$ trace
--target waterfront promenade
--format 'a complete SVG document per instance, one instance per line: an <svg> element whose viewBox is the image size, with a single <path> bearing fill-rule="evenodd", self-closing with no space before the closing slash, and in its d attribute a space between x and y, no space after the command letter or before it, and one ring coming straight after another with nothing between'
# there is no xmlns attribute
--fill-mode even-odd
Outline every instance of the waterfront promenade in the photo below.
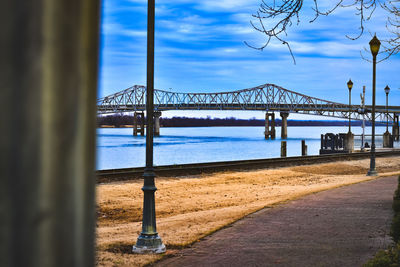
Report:
<svg viewBox="0 0 400 267"><path fill-rule="evenodd" d="M361 266L379 250L387 247L391 242L390 236L388 236L392 214L391 204L394 191L397 185L397 177L385 177L373 180L309 195L280 206L261 210L204 239L190 247L179 252L172 257L161 261L155 266Z"/></svg>
<svg viewBox="0 0 400 267"><path fill-rule="evenodd" d="M191 247L195 248L202 243L204 238L218 232L237 221L241 224L259 212L274 213L287 206L307 198L338 190L360 185L369 185L369 181L378 181L386 179L366 176L369 166L369 159L349 160L303 166L296 166L268 169L259 169L243 171L228 171L197 175L187 175L179 177L158 177L156 198L157 204L157 229L167 248L167 255L141 255L131 254L132 246L141 230L142 208L142 180L121 181L98 184L97 189L97 260L99 266L142 266L173 255L180 254L183 248ZM347 196L355 201L370 203L369 198L374 200L384 196L387 202L386 209L387 213L382 214L376 213L379 220L390 220L391 216L390 204L396 182L394 178L383 193L374 187L370 193L355 192ZM379 174L386 177L399 175L400 160L397 156L377 158L377 167ZM278 214L276 218L263 223L265 227L277 226L282 216L282 228L275 229L276 233L289 234L289 241L293 234L283 226L299 227L299 223ZM350 206L342 212L348 212L348 220L358 222L367 212L362 209L358 211ZM325 218L329 222L333 216L326 214L331 211L331 205L308 217L321 220ZM308 235L306 228L292 228L294 233L305 231L305 235ZM244 251L249 253L253 249L257 249L259 245L247 246ZM369 231L364 224L360 229L368 235ZM343 223L338 225L340 230L347 230ZM322 227L325 222L316 220L316 224ZM309 206L305 205L301 213L306 213ZM374 250L368 251L369 258L374 254ZM332 238L341 236L333 232ZM368 216L367 224L374 219ZM234 245L240 244L236 237ZM282 254L282 246L277 251ZM336 205L335 208L339 208L343 205ZM264 238L263 243L269 240ZM273 244L279 248L278 243ZM366 204L372 207L377 206Z"/></svg>

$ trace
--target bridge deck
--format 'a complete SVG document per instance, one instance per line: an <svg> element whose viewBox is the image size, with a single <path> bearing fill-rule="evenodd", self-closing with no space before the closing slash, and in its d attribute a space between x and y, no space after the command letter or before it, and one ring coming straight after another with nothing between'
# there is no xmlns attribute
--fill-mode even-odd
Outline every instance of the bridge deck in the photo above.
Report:
<svg viewBox="0 0 400 267"><path fill-rule="evenodd" d="M325 100L312 97L288 90L273 84L265 84L257 87L237 91L216 93L179 93L160 90L155 90L154 95L154 104L155 110L161 111L176 110L250 110L284 112L334 117L348 119L361 120L365 117L366 120L372 120L371 113L373 108L368 104L364 109L359 105L350 105ZM145 110L146 90L144 86L137 85L112 95L98 99L98 114L122 113L126 112L141 111ZM376 106L376 121L393 121L393 114L400 113L400 106L389 106L387 110L385 106Z"/></svg>

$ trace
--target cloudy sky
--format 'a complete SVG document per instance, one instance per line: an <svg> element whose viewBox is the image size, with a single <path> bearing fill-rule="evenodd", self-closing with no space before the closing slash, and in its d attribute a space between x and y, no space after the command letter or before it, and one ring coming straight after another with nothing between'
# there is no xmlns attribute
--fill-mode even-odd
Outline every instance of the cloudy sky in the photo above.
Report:
<svg viewBox="0 0 400 267"><path fill-rule="evenodd" d="M253 87L267 83L273 83L288 89L319 98L338 102L347 103L348 99L347 81L351 78L354 83L352 94L353 103L359 103L363 84L367 86L367 103L371 103L372 64L361 58L360 51L367 46L371 36L368 31L356 41L349 40L345 35L356 36L359 32L359 20L353 8L340 9L328 17L320 17L313 23L307 22L314 17L312 9L306 5L302 10L300 24L294 26L289 30L287 39L290 43L296 60L295 66L287 48L276 42L271 43L264 51L258 51L245 46L244 41L256 46L264 44L265 37L253 29L249 23L261 0L176 0L172 1L156 0L155 67L155 88L180 92L215 92L236 90ZM99 97L120 91L136 84L146 85L146 44L147 0L103 0L101 39L102 37L99 91ZM377 65L377 104L385 104L385 95L383 89L387 84L391 87L390 104L399 105L400 99L400 56L395 56ZM169 111L162 116L207 116L218 117L235 116L241 118L264 118L262 112L185 112ZM366 24L369 31L377 34L379 39L389 36L385 27L386 17L379 8L371 21ZM323 4L334 1L319 1ZM327 10L330 6L319 6ZM366 57L370 57L369 53L364 53ZM311 4L312 0L304 2Z"/></svg>

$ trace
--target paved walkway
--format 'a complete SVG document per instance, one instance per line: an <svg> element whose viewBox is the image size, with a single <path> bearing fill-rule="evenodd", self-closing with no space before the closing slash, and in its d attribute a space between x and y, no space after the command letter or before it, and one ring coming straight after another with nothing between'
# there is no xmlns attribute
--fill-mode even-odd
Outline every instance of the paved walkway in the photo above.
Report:
<svg viewBox="0 0 400 267"><path fill-rule="evenodd" d="M221 230L188 248L181 251L175 256L159 262L157 266L325 266L361 266L380 249L385 247L392 241L388 235L392 216L391 204L394 191L397 184L397 177L389 177L313 194L277 207L263 210L249 216L235 223L230 227Z"/></svg>

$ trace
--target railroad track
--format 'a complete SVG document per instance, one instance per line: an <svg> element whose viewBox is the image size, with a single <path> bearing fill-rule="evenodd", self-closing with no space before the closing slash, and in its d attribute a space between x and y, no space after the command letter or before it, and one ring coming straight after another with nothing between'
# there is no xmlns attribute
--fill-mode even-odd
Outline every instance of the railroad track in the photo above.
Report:
<svg viewBox="0 0 400 267"><path fill-rule="evenodd" d="M229 161L189 164L171 165L155 166L155 171L157 176L180 176L215 172L231 170L245 170L283 167L287 166L304 165L319 163L331 162L341 160L354 160L368 158L370 157L370 153L366 152L357 152L355 153L318 155L289 157L283 158L274 158L247 160ZM128 180L141 179L144 171L144 167L140 167L136 168L126 168L120 169L98 170L96 173L98 183L103 183L107 182ZM396 156L400 155L400 148L399 150L381 151L376 152L376 157L392 156Z"/></svg>

